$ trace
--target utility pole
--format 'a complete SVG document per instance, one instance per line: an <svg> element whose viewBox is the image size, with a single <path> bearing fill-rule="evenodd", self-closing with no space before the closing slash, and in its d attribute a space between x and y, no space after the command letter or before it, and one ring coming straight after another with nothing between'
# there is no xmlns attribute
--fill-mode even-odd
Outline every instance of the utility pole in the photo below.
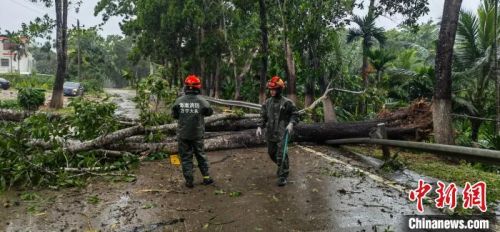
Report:
<svg viewBox="0 0 500 232"><path fill-rule="evenodd" d="M79 19L77 19L77 53L78 71L77 69L78 76L78 80L81 81L81 59L80 42L80 35L81 35Z"/></svg>

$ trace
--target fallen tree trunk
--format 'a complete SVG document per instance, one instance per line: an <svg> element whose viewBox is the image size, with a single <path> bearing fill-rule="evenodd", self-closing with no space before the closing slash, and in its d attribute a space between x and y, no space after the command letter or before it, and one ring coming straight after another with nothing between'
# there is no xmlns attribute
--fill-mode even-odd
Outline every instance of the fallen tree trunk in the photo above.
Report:
<svg viewBox="0 0 500 232"><path fill-rule="evenodd" d="M386 115L378 120L360 122L344 123L324 123L300 124L295 127L292 137L293 141L322 143L326 140L349 138L369 137L372 129L376 127L379 122L386 122L388 138L400 140L403 139L420 139L420 134L424 135L430 131L432 120L429 119L428 105L424 102L419 102L412 106ZM145 136L151 133L156 133L160 132L166 135L174 135L177 128L176 122L169 124L151 127L145 127L141 125L134 126L124 129L86 141L64 140L59 142L65 150L74 153L105 148L112 150L124 150L119 147L123 145L133 150L156 150L164 148L168 150L174 150L175 142L175 138L166 139L161 143L148 143L141 135ZM260 119L260 114L254 114L238 115L232 114L220 114L205 118L206 128L207 132L214 132L233 131L228 135L220 135L225 137L236 136L235 131L244 131L239 136L245 135L249 140L253 140L254 136L254 129L259 125ZM45 149L52 149L54 145L38 141L34 141L29 145L41 147ZM223 141L227 141L239 144L237 136L234 140L223 139ZM208 139L217 137L221 137L216 133L212 135L207 134ZM108 146L113 143L114 148Z"/></svg>
<svg viewBox="0 0 500 232"><path fill-rule="evenodd" d="M376 123L352 124L332 124L325 123L321 124L315 124L301 125L297 126L293 133L291 142L310 142L323 143L327 140L338 138L346 138L347 136L360 137L367 137L376 125ZM214 150L230 149L257 146L265 144L265 136L256 137L254 129L240 131L207 133L205 137L205 150L209 151ZM177 153L177 142L174 137L169 137L162 142L156 143L152 143L132 141L126 141L123 143L116 143L106 147L106 149L127 151L132 152L156 152L160 151L168 153ZM388 136L399 138L414 136L418 128L392 128L387 130Z"/></svg>
<svg viewBox="0 0 500 232"><path fill-rule="evenodd" d="M259 125L262 119L258 118L246 118L244 119L230 120L232 119L218 121L207 125L205 128L206 131L214 132L227 131L238 131L250 129L256 129Z"/></svg>
<svg viewBox="0 0 500 232"><path fill-rule="evenodd" d="M19 111L9 110L0 109L0 120L5 121L11 121L18 122L22 121L26 116L27 118L27 113L23 111Z"/></svg>
<svg viewBox="0 0 500 232"><path fill-rule="evenodd" d="M177 146L174 134L177 124L174 123L165 125L147 128L139 125L116 131L110 134L101 136L95 139L81 142L81 141L70 140L63 143L63 148L72 153L105 148L112 150L133 151L156 151L160 150L175 151ZM216 115L206 119L208 129L221 131L215 132L207 132L205 137L207 141L212 141L213 145L209 149L217 149L218 144L214 141L224 141L228 144L221 145L220 149L224 149L233 146L239 147L248 144L260 144L255 141L255 132L258 122L255 115L247 115L239 120L235 120L235 115ZM370 133L381 120L376 121L349 123L326 123L300 124L295 127L292 137L292 141L303 142L311 142L322 143L326 140L345 138L349 138L368 137ZM402 128L394 128L388 127L387 130L388 137L392 139L411 139L418 138L420 128L416 127ZM161 143L147 143L143 136L137 136L148 132L164 132L173 136L167 138ZM29 145L50 149L54 145L41 141L35 141ZM245 139L250 141L239 141Z"/></svg>
<svg viewBox="0 0 500 232"><path fill-rule="evenodd" d="M24 119L34 114L35 112L24 111L14 110L0 109L0 121L1 121L22 122ZM56 113L38 112L36 113L40 114L44 114L48 116L49 120L53 120L60 119L61 115Z"/></svg>
<svg viewBox="0 0 500 232"><path fill-rule="evenodd" d="M91 140L86 141L70 140L62 141L63 149L71 153L75 153L80 152L98 149L102 148L110 144L125 140L126 138L141 134L153 132L161 132L169 134L175 134L177 127L177 122L169 124L151 127L146 127L139 125L123 129L113 132L109 134L103 135ZM235 119L239 118L243 119L248 118L256 118L260 116L256 114L250 114L241 116L232 114L217 114L219 115L214 115L205 119L205 123L210 124L222 120ZM45 149L50 149L54 147L53 143L42 141L36 140L28 144L28 145L41 147Z"/></svg>
<svg viewBox="0 0 500 232"><path fill-rule="evenodd" d="M135 136L129 137L124 140L125 143L147 143L150 141L147 141L146 137L142 135L139 135ZM234 134L236 132L232 131L222 131L218 132L205 132L204 137L205 139L210 138L217 137L217 136ZM177 140L176 136L170 136L163 139L162 143L176 142Z"/></svg>
<svg viewBox="0 0 500 232"><path fill-rule="evenodd" d="M254 130L245 130L245 131L217 134L213 134L209 138L205 138L204 145L204 149L207 151L239 148L248 147L252 147L265 144L264 137L256 138ZM134 143L114 144L109 146L109 149L116 150L124 150L134 152L156 152L161 151L167 153L177 153L177 145L178 145L177 141L171 141L169 138L170 142L156 143Z"/></svg>
<svg viewBox="0 0 500 232"><path fill-rule="evenodd" d="M350 138L369 137L370 133L380 122L359 122L355 123L327 123L305 124L299 124L294 128L293 139L294 141L309 142L317 142L321 143L327 140L346 138ZM397 127L393 128L388 127L387 132L388 138L399 140L406 139L412 139L419 138L420 127L401 128Z"/></svg>

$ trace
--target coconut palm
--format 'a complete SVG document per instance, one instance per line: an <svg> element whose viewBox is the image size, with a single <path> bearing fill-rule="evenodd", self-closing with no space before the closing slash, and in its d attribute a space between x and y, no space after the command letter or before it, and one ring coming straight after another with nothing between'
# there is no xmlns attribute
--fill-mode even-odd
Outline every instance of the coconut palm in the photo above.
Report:
<svg viewBox="0 0 500 232"><path fill-rule="evenodd" d="M466 11L461 11L457 31L455 66L456 70L454 76L457 88L465 90L456 93L454 97L455 103L468 114L472 116L486 115L488 110L487 99L494 96L493 91L490 81L495 79L492 71L494 52L492 48L494 37L494 21L499 19L495 19L494 10L494 0L484 0L477 11L477 15L472 12ZM478 137L478 132L481 125L482 121L470 118L472 130L471 137L472 141L477 141Z"/></svg>

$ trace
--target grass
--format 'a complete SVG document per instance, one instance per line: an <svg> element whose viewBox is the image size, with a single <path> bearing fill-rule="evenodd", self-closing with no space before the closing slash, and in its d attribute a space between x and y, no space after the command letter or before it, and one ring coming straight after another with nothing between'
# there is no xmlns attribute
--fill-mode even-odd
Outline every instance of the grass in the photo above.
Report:
<svg viewBox="0 0 500 232"><path fill-rule="evenodd" d="M50 75L21 75L14 73L12 74L4 74L0 75L0 77L4 78L10 81L12 89L13 88L27 88L25 87L41 88L47 90L53 89L52 88L54 80L54 76Z"/></svg>
<svg viewBox="0 0 500 232"><path fill-rule="evenodd" d="M65 107L58 109L53 109L46 106L43 106L39 108L39 112L42 112L55 114L68 115L74 114L74 109L71 107Z"/></svg>
<svg viewBox="0 0 500 232"><path fill-rule="evenodd" d="M94 205L96 205L102 200L96 195L92 195L94 196L90 196L87 198L87 202Z"/></svg>
<svg viewBox="0 0 500 232"><path fill-rule="evenodd" d="M6 99L4 100L0 100L0 109L21 109L20 105L18 103L17 99Z"/></svg>
<svg viewBox="0 0 500 232"><path fill-rule="evenodd" d="M404 149L391 148L391 154L398 153L398 159L409 169L421 174L439 179L448 182L452 182L463 188L466 182L473 184L479 181L484 181L487 185L487 201L488 203L500 200L500 175L499 173L500 167L495 165L482 163L471 163L464 160L457 161L446 159L445 157L423 152L412 151ZM382 159L382 152L378 147L370 146L345 146L348 150L372 156L379 159Z"/></svg>

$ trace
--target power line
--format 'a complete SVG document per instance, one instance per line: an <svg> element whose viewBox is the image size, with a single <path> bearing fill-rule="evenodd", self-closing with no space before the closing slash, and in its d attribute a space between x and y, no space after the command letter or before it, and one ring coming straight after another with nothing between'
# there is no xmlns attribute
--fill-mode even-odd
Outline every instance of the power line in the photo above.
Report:
<svg viewBox="0 0 500 232"><path fill-rule="evenodd" d="M20 2L13 0L8 0L11 2L17 5L29 10L33 12L45 14L49 14L47 12L43 12L36 8L33 8L29 6L25 5Z"/></svg>
<svg viewBox="0 0 500 232"><path fill-rule="evenodd" d="M14 0L8 0L11 2L15 4L31 11L38 14L45 14L52 15L53 13L54 12L48 11L42 11L38 8L33 7ZM75 21L77 21L77 18L68 14L68 17L74 20ZM68 13L70 10L70 6L68 6ZM45 9L47 9L46 7Z"/></svg>

